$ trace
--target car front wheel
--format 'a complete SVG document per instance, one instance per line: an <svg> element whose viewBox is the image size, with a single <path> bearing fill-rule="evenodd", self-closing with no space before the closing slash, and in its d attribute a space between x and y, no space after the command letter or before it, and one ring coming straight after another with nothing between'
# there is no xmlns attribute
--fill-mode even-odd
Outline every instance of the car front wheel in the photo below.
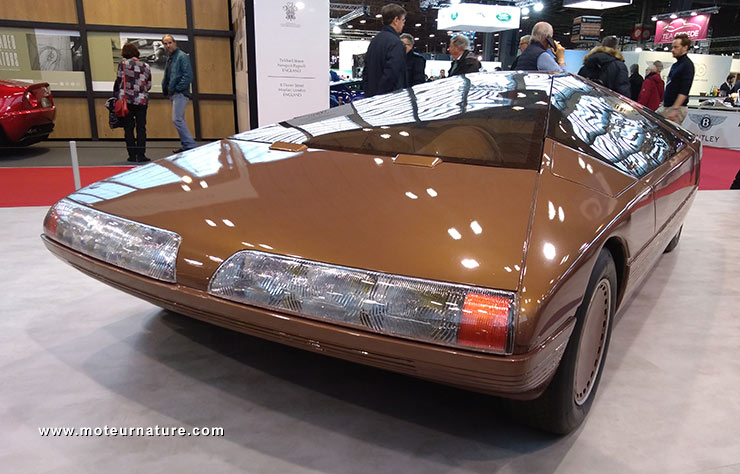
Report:
<svg viewBox="0 0 740 474"><path fill-rule="evenodd" d="M523 420L534 427L558 434L567 434L579 426L583 421L592 405L602 372L608 347L613 317L615 312L617 287L616 268L610 252L602 248L589 281L583 301L576 314L576 324L559 366L553 379L544 393L537 399L522 403L517 407Z"/></svg>

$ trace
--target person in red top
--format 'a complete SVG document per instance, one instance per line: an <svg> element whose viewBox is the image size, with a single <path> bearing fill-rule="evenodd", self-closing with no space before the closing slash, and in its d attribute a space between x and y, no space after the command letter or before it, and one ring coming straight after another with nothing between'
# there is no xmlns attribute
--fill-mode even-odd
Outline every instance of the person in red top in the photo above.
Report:
<svg viewBox="0 0 740 474"><path fill-rule="evenodd" d="M644 81L638 98L638 102L654 111L658 109L663 99L664 91L664 83L656 65L651 65L648 71L650 71Z"/></svg>

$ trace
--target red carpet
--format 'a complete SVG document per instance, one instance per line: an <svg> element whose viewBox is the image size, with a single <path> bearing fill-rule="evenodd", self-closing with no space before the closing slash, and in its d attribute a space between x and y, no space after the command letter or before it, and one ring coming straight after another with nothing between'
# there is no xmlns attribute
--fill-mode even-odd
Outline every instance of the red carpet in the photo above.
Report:
<svg viewBox="0 0 740 474"><path fill-rule="evenodd" d="M71 167L22 167L20 168L0 168L0 207L39 206L49 206L58 200L74 191L73 175ZM740 168L740 150L732 150L710 147L704 147L701 173L700 190L727 190ZM84 186L122 172L132 167L84 167L80 168L82 186Z"/></svg>
<svg viewBox="0 0 740 474"><path fill-rule="evenodd" d="M58 200L74 191L74 179L71 167L23 167L21 168L0 168L0 207L41 206L50 206ZM121 167L80 167L80 179L82 187L130 169L131 167L125 166Z"/></svg>
<svg viewBox="0 0 740 474"><path fill-rule="evenodd" d="M700 190L728 190L740 168L740 150L733 150L721 148L707 147L703 147L703 156L701 168Z"/></svg>

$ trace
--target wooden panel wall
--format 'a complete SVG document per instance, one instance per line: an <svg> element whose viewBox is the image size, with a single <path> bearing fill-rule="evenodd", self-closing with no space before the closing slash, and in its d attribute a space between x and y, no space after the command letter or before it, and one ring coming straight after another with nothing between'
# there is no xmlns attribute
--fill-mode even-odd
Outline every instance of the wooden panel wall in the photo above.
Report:
<svg viewBox="0 0 740 474"><path fill-rule="evenodd" d="M96 0L83 0L85 20L88 24L117 25L123 26L187 28L185 0L159 0L153 1L147 0L106 1Z"/></svg>
<svg viewBox="0 0 740 474"><path fill-rule="evenodd" d="M54 98L54 102L56 109L55 127L50 137L55 139L62 138L68 138L72 139L81 138L87 138L91 137L91 130L87 99L81 98Z"/></svg>
<svg viewBox="0 0 740 474"><path fill-rule="evenodd" d="M150 101L147 112L147 137L152 139L156 138L179 139L178 134L172 122L172 113L170 99L155 99ZM99 138L104 139L123 139L123 129L110 129L108 123L108 111L104 108L105 99L96 99L96 119L98 130ZM186 118L191 134L195 137L193 107L191 101L186 109Z"/></svg>
<svg viewBox="0 0 740 474"><path fill-rule="evenodd" d="M202 135L204 139L215 139L224 138L235 134L234 113L234 102L226 100L200 100L199 103L201 130Z"/></svg>
<svg viewBox="0 0 740 474"><path fill-rule="evenodd" d="M75 4L75 0L0 0L0 17L9 20L50 22L71 23L77 23L77 13Z"/></svg>
<svg viewBox="0 0 740 474"><path fill-rule="evenodd" d="M232 94L233 90L232 84L233 80L231 65L231 55L230 42L229 38L209 37L196 37L195 42L196 72L198 79L198 87L200 93L209 93Z"/></svg>
<svg viewBox="0 0 740 474"><path fill-rule="evenodd" d="M229 0L192 0L194 20L194 28L199 29L225 30L229 30L228 16Z"/></svg>

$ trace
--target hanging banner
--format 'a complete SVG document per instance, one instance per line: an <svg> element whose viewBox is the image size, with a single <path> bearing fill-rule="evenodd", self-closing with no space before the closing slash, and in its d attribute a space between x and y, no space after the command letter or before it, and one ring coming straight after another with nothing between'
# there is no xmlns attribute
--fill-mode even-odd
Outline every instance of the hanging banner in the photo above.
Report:
<svg viewBox="0 0 740 474"><path fill-rule="evenodd" d="M601 30L601 16L580 16L573 19L571 42L575 43L588 42L596 42L600 40Z"/></svg>
<svg viewBox="0 0 740 474"><path fill-rule="evenodd" d="M437 30L489 32L503 31L520 28L520 8L512 6L492 5L463 3L438 9Z"/></svg>
<svg viewBox="0 0 740 474"><path fill-rule="evenodd" d="M256 74L257 107L258 125L262 126L327 109L329 105L329 0L282 1L264 0L254 0L254 19L255 71L249 71L249 75Z"/></svg>
<svg viewBox="0 0 740 474"><path fill-rule="evenodd" d="M708 26L711 14L702 14L694 16L678 18L671 20L659 20L656 24L655 44L672 43L676 35L681 34L686 34L692 41L703 40L707 38L707 34Z"/></svg>

